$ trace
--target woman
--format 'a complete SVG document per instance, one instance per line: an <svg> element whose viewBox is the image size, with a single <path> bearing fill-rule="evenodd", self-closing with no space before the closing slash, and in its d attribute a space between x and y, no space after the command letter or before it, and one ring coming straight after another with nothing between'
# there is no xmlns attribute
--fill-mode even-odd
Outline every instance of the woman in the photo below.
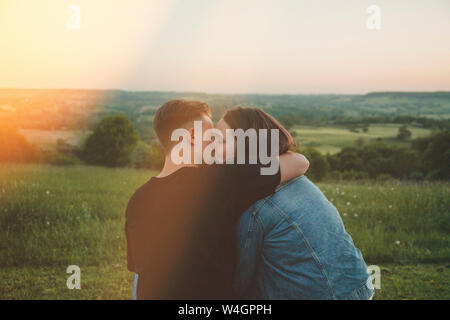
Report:
<svg viewBox="0 0 450 320"><path fill-rule="evenodd" d="M374 291L366 265L360 251L355 247L351 237L346 231L339 213L318 188L306 176L301 176L279 186L275 194L257 202L241 216L238 226L238 262L235 285L237 292L242 298L257 299L371 299ZM226 129L279 129L279 155L288 152L295 145L292 136L278 121L260 109L238 107L226 112L217 127L226 138Z"/></svg>

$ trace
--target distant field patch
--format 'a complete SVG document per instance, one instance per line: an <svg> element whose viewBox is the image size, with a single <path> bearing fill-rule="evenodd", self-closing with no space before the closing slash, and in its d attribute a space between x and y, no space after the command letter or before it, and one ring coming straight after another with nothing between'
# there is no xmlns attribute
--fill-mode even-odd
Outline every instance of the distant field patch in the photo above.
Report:
<svg viewBox="0 0 450 320"><path fill-rule="evenodd" d="M347 128L343 127L322 127L300 126L295 126L291 131L296 131L296 139L301 147L312 147L325 154L328 153L333 154L339 152L342 148L354 145L356 140L363 139L365 143L370 143L374 142L380 137L386 144L398 146L409 147L411 141L399 141L396 138L400 124L378 124L376 125L370 125L367 133L360 129L356 132L351 131ZM412 133L411 139L427 136L431 133L431 130L422 128L410 127L408 128Z"/></svg>
<svg viewBox="0 0 450 320"><path fill-rule="evenodd" d="M89 133L88 131L74 130L50 130L28 129L20 129L19 131L26 139L30 143L37 146L38 148L46 150L50 150L55 148L58 139L63 139L67 143L71 145L80 145L83 140Z"/></svg>

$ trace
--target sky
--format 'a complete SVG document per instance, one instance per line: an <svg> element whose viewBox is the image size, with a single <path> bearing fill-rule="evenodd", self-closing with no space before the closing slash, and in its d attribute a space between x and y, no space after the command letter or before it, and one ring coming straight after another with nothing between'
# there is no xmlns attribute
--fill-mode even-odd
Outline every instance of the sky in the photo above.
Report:
<svg viewBox="0 0 450 320"><path fill-rule="evenodd" d="M173 91L191 91L215 93L277 93L286 94L361 93L376 91L427 91L450 90L450 1L446 0L309 0L102 0L0 0L0 87L35 88L76 88ZM369 29L366 22L373 14L366 11L371 4L380 7L380 29ZM73 5L80 9L79 29L73 29L73 11L66 10Z"/></svg>

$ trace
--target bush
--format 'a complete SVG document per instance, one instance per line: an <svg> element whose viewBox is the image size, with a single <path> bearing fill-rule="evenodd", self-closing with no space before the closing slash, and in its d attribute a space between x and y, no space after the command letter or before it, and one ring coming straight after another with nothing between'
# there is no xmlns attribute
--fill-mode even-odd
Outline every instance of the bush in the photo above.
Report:
<svg viewBox="0 0 450 320"><path fill-rule="evenodd" d="M316 181L320 181L327 177L330 167L326 157L316 150L308 148L304 150L303 154L307 157L310 162L310 166L307 173L310 178Z"/></svg>
<svg viewBox="0 0 450 320"><path fill-rule="evenodd" d="M131 155L131 166L135 168L146 168L160 170L163 166L165 157L164 152L162 148L158 143L154 142L147 144L143 141L139 141L137 145L133 151Z"/></svg>
<svg viewBox="0 0 450 320"><path fill-rule="evenodd" d="M409 177L412 181L413 180L419 181L424 179L424 176L422 172L417 170L416 170L412 172Z"/></svg>
<svg viewBox="0 0 450 320"><path fill-rule="evenodd" d="M438 179L450 179L450 133L446 131L433 136L432 140L428 144L425 152L423 161L423 165L425 169L430 174L426 177L435 177Z"/></svg>
<svg viewBox="0 0 450 320"><path fill-rule="evenodd" d="M131 154L139 139L138 133L127 117L123 115L117 115L113 116L105 116L96 126L92 134L86 140L82 153L82 159L91 164L113 167L126 166L130 161Z"/></svg>
<svg viewBox="0 0 450 320"><path fill-rule="evenodd" d="M347 170L343 172L342 177L345 180L357 180L366 179L368 178L368 174L367 173L362 171L358 171L351 169L352 170Z"/></svg>
<svg viewBox="0 0 450 320"><path fill-rule="evenodd" d="M334 181L338 181L342 180L342 173L338 171L334 170L333 172L332 170L328 176L329 179Z"/></svg>
<svg viewBox="0 0 450 320"><path fill-rule="evenodd" d="M387 181L393 180L393 179L392 175L388 174L382 174L376 177L376 181L384 182Z"/></svg>
<svg viewBox="0 0 450 320"><path fill-rule="evenodd" d="M397 138L400 140L406 140L410 138L412 134L411 132L407 127L407 125L404 125L400 127L398 131Z"/></svg>
<svg viewBox="0 0 450 320"><path fill-rule="evenodd" d="M428 172L425 177L425 180L441 180L443 178L439 169L435 169Z"/></svg>
<svg viewBox="0 0 450 320"><path fill-rule="evenodd" d="M417 170L419 162L418 156L416 152L412 150L401 148L395 150L390 158L389 165L389 171L394 177L399 178L407 178L413 171Z"/></svg>

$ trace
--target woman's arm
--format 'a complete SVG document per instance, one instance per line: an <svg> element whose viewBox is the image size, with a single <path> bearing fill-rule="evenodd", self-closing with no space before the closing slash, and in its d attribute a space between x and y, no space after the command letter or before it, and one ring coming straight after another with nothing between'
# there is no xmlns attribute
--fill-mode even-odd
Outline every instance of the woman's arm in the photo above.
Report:
<svg viewBox="0 0 450 320"><path fill-rule="evenodd" d="M288 151L280 156L280 161L281 182L284 182L305 174L307 171L310 165L308 160L305 156L301 154Z"/></svg>
<svg viewBox="0 0 450 320"><path fill-rule="evenodd" d="M273 194L279 184L302 175L306 172L309 166L309 161L303 155L291 152L287 152L277 158L276 169L274 173L265 175L261 171L264 167L261 165L222 164L211 166L212 170L218 171L219 183L223 186L223 190L229 194L231 200L234 204L236 213L242 213L257 201Z"/></svg>

